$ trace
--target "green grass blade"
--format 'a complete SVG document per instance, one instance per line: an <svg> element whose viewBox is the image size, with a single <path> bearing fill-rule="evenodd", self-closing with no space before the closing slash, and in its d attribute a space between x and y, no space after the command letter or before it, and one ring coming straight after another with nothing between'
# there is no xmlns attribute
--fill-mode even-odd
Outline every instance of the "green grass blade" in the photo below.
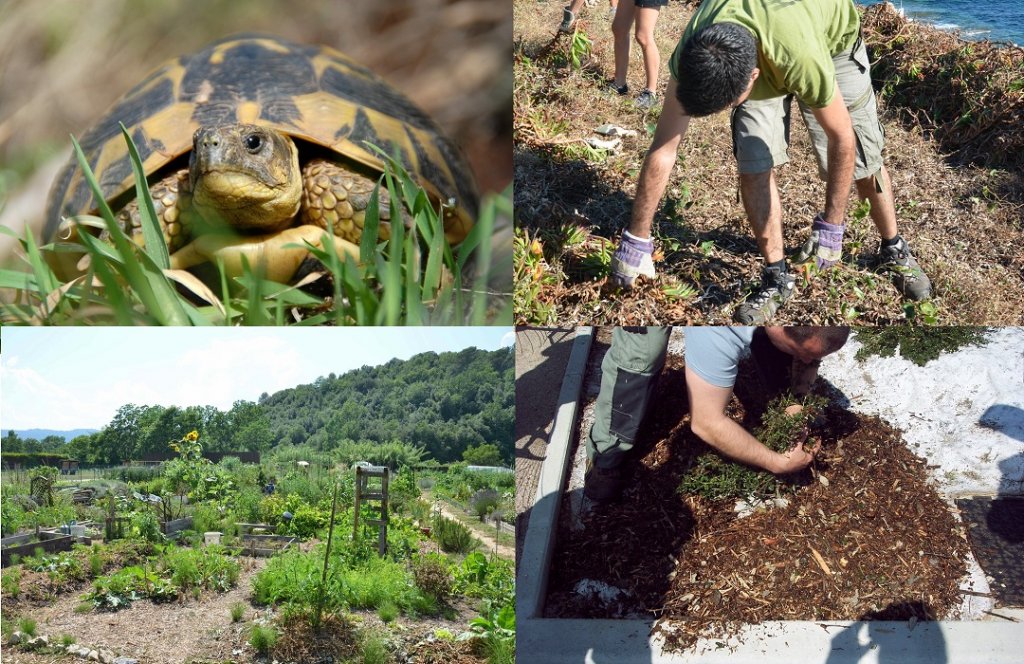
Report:
<svg viewBox="0 0 1024 664"><path fill-rule="evenodd" d="M376 252L377 240L379 235L380 185L379 180L371 195L364 213L364 226L360 241L360 262L364 264L372 263Z"/></svg>
<svg viewBox="0 0 1024 664"><path fill-rule="evenodd" d="M119 123L123 135L127 144L136 186L136 196L145 246L144 249L158 268L167 270L170 266L168 249L165 242L162 231L156 219L156 212L148 186L146 177L138 151L131 137L123 123Z"/></svg>

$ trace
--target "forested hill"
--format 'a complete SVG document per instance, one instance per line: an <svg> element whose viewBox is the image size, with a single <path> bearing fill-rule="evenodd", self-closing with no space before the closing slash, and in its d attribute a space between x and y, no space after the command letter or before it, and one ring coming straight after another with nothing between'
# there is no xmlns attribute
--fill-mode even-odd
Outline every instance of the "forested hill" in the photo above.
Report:
<svg viewBox="0 0 1024 664"><path fill-rule="evenodd" d="M261 396L259 403L268 419L273 439L280 444L308 444L328 451L344 440L384 442L399 441L422 446L430 457L442 462L459 460L467 447L488 443L497 445L505 462L511 463L513 453L514 395L514 352L507 348L491 352L471 348L457 352L420 354L406 361L394 360L376 367L365 367L337 376L331 374L310 384Z"/></svg>
<svg viewBox="0 0 1024 664"><path fill-rule="evenodd" d="M61 453L89 464L105 465L169 453L169 443L195 429L206 451L271 451L282 446L298 445L328 452L353 443L399 443L408 450L413 445L424 449L423 458L446 462L462 460L466 449L473 447L470 457L473 461L512 464L514 411L514 352L508 348L490 352L471 348L457 352L420 354L406 361L393 360L384 365L318 378L314 383L260 396L259 402L237 401L228 412L209 406L122 405L103 430L69 440L55 435L41 440L26 439L11 431L2 438L3 453Z"/></svg>

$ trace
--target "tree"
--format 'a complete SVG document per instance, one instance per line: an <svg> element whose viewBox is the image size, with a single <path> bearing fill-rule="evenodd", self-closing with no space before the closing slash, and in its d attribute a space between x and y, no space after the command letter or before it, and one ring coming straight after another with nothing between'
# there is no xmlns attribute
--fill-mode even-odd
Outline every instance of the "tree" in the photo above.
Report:
<svg viewBox="0 0 1024 664"><path fill-rule="evenodd" d="M498 466L502 465L502 458L497 446L489 443L484 443L466 449L463 454L463 460L470 465L491 466Z"/></svg>

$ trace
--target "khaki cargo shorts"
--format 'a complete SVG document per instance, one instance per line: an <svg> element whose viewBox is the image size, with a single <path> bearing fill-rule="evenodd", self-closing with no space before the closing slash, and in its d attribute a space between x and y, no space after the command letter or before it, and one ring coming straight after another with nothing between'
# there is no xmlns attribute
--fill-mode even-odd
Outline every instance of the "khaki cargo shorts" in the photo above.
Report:
<svg viewBox="0 0 1024 664"><path fill-rule="evenodd" d="M788 154L792 95L759 101L748 100L733 110L731 119L735 154L741 174L764 172L788 162ZM857 145L854 179L858 180L877 174L882 165L882 151L884 144L884 133L877 116L876 102L871 83L869 60L863 40L859 38L851 49L833 57L838 85L852 119ZM808 128L819 166L819 175L824 180L827 176L827 155L828 139L809 107L800 102L800 111Z"/></svg>

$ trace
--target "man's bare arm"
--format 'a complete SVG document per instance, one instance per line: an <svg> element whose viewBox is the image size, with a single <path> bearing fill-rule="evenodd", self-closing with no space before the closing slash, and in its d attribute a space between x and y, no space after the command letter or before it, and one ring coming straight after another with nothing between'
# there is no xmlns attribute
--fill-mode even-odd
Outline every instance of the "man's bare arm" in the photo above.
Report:
<svg viewBox="0 0 1024 664"><path fill-rule="evenodd" d="M633 235L642 238L650 238L653 219L665 190L675 162L678 148L687 130L690 119L684 112L676 96L676 81L670 77L665 93L665 100L651 146L645 158L639 178L628 231Z"/></svg>
<svg viewBox="0 0 1024 664"><path fill-rule="evenodd" d="M735 460L779 474L783 474L803 469L811 463L815 454L803 450L802 444L797 444L785 454L777 453L769 449L726 414L726 407L732 396L732 390L712 385L687 367L686 372L686 382L691 415L691 428L696 435L723 454Z"/></svg>
<svg viewBox="0 0 1024 664"><path fill-rule="evenodd" d="M856 140L851 119L837 83L831 103L823 108L813 108L812 112L828 138L828 176L826 186L826 198L824 216L828 223L839 225L844 224L846 207L848 202L853 176L856 152Z"/></svg>

